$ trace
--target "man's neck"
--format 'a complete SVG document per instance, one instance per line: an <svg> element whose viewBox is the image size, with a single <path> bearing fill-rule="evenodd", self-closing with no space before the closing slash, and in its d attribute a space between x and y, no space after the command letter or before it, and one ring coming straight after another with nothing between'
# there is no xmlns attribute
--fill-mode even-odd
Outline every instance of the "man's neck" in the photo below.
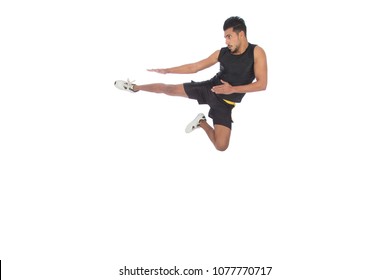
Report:
<svg viewBox="0 0 390 280"><path fill-rule="evenodd" d="M246 42L243 42L242 46L241 44L239 51L235 54L239 55L243 54L245 52L249 45L248 41L244 41Z"/></svg>

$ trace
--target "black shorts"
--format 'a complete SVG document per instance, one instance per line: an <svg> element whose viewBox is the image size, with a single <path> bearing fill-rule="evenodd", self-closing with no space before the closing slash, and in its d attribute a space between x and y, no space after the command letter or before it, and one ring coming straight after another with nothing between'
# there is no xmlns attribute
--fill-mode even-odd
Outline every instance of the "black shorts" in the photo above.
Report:
<svg viewBox="0 0 390 280"><path fill-rule="evenodd" d="M222 97L224 95L218 95L211 91L213 85L210 81L196 82L192 82L190 83L183 83L184 89L189 98L197 100L199 104L209 104L210 108L208 116L213 119L213 125L217 124L225 126L231 129L232 119L232 110L235 106L225 102Z"/></svg>

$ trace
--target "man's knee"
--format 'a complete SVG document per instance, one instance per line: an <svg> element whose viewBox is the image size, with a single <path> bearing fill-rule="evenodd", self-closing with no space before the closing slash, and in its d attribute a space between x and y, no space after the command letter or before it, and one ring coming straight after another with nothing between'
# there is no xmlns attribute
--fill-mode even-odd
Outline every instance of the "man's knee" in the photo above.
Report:
<svg viewBox="0 0 390 280"><path fill-rule="evenodd" d="M229 146L229 142L227 141L216 141L215 146L215 148L219 151L223 151L227 150L228 146Z"/></svg>
<svg viewBox="0 0 390 280"><path fill-rule="evenodd" d="M230 138L231 129L229 127L222 125L216 124L214 125L215 131L215 140L214 144L216 149L219 151L224 151L228 148L229 144Z"/></svg>
<svg viewBox="0 0 390 280"><path fill-rule="evenodd" d="M183 85L179 84L180 85L167 85L166 83L165 88L165 93L170 95L177 96L186 96Z"/></svg>

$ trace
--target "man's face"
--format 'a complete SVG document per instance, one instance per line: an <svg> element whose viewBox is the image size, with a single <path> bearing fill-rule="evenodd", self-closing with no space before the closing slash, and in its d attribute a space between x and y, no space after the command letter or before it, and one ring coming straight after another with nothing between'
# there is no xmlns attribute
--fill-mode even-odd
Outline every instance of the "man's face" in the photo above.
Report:
<svg viewBox="0 0 390 280"><path fill-rule="evenodd" d="M238 34L233 31L233 28L228 28L230 29L225 30L224 35L226 44L232 54L234 54L238 52L241 42L239 34L241 34L241 32Z"/></svg>

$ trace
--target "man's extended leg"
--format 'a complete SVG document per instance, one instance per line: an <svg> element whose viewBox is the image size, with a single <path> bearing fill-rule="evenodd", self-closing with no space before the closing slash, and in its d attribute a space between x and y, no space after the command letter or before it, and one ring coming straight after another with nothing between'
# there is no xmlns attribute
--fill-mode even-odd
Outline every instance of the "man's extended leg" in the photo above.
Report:
<svg viewBox="0 0 390 280"><path fill-rule="evenodd" d="M199 126L204 129L204 130L217 150L221 151L225 151L228 148L230 139L231 131L231 129L225 126L221 125L215 124L213 129L206 121L200 121L200 125Z"/></svg>
<svg viewBox="0 0 390 280"><path fill-rule="evenodd" d="M183 84L174 85L159 83L154 83L156 84L138 85L134 85L134 90L137 91L144 91L157 93L161 93L172 96L177 96L188 97L184 89Z"/></svg>
<svg viewBox="0 0 390 280"><path fill-rule="evenodd" d="M173 96L177 96L188 97L188 96L185 91L184 88L183 84L178 84L174 85L159 83L150 84L142 85L137 85L132 82L128 79L127 81L119 80L115 81L114 85L119 89L131 92L144 91L152 92L157 93L163 93L167 95Z"/></svg>
<svg viewBox="0 0 390 280"><path fill-rule="evenodd" d="M163 93L167 95L173 96L177 96L188 97L186 93L182 84L178 85L157 84L151 84L147 85L134 85L134 90L138 91L139 90L140 90L157 93Z"/></svg>

